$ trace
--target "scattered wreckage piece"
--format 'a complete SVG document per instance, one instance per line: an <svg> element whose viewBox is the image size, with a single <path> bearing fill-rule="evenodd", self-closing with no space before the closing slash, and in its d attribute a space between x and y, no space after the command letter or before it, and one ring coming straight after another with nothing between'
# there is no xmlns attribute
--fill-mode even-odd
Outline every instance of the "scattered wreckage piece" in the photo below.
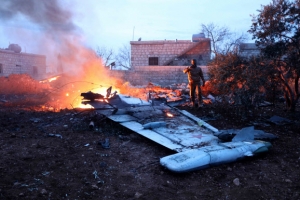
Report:
<svg viewBox="0 0 300 200"><path fill-rule="evenodd" d="M235 135L237 138L230 142L223 142L219 137L222 132L209 124L186 111L178 109L163 103L159 105L154 105L150 102L124 95L115 95L109 98L104 97L98 101L91 101L86 102L94 107L98 113L105 115L108 118L131 130L176 152L175 154L161 158L159 163L171 171L180 173L205 168L210 166L224 163L233 162L243 157L256 155L259 153L268 151L271 146L270 142L259 141L255 140L255 133L254 128L246 128Z"/></svg>
<svg viewBox="0 0 300 200"><path fill-rule="evenodd" d="M92 130L94 129L94 122L92 120L89 124L89 129Z"/></svg>
<svg viewBox="0 0 300 200"><path fill-rule="evenodd" d="M253 125L249 127L247 127L240 129L235 129L221 130L217 133L214 134L220 139L220 140L224 142L250 140L261 140L272 141L279 138L275 135L270 133L267 133L261 130L255 130Z"/></svg>
<svg viewBox="0 0 300 200"><path fill-rule="evenodd" d="M110 143L109 138L105 138L105 140L103 141L99 141L99 144L103 147L101 148L108 149L110 148Z"/></svg>
<svg viewBox="0 0 300 200"><path fill-rule="evenodd" d="M56 137L62 139L63 138L62 135L58 134L48 134L49 137Z"/></svg>
<svg viewBox="0 0 300 200"><path fill-rule="evenodd" d="M259 103L258 106L259 107L263 107L274 106L274 103L271 103L267 101L263 101Z"/></svg>
<svg viewBox="0 0 300 200"><path fill-rule="evenodd" d="M90 90L89 92L83 93L81 93L81 96L83 96L83 100L87 100L94 101L97 99L104 99L104 96L100 94L91 92Z"/></svg>
<svg viewBox="0 0 300 200"><path fill-rule="evenodd" d="M279 116L274 115L276 116L272 116L269 120L268 118L268 122L273 123L271 124L282 125L288 125L293 123L294 122L286 118L283 118Z"/></svg>
<svg viewBox="0 0 300 200"><path fill-rule="evenodd" d="M131 121L127 122L119 123L123 126L145 137L151 140L160 144L165 147L178 152L179 152L186 147L184 146L179 143L173 141L168 138L165 137L152 130L146 129L144 129L143 125L137 122L133 121Z"/></svg>

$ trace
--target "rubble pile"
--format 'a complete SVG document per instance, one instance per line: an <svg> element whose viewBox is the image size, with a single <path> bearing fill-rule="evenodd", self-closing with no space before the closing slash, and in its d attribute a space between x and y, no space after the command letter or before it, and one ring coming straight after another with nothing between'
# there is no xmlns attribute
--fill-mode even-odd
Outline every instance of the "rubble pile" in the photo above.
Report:
<svg viewBox="0 0 300 200"><path fill-rule="evenodd" d="M180 105L185 106L183 105L188 105L190 102L190 98L189 93L190 89L188 84L184 83L178 84L173 84L169 86L165 87L162 87L156 84L150 82L145 88L148 93L147 98L148 96L147 100L165 103L167 103L174 106ZM210 95L209 86L203 86L202 89L203 102L206 104L212 104L216 99L211 93ZM207 81L208 83L205 85L209 85L209 82Z"/></svg>

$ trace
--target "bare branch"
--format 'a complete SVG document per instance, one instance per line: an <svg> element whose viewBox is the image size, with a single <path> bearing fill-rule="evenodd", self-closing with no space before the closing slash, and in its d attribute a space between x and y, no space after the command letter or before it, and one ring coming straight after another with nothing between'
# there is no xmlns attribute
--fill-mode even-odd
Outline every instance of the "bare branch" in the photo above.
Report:
<svg viewBox="0 0 300 200"><path fill-rule="evenodd" d="M207 37L211 39L212 52L217 56L219 54L225 54L231 51L236 51L237 48L240 43L247 39L246 35L242 33L239 37L237 34L233 33L226 27L220 27L212 23L211 23L207 25L201 24L202 29L201 30L206 36Z"/></svg>
<svg viewBox="0 0 300 200"><path fill-rule="evenodd" d="M108 65L112 62L113 58L113 54L114 54L112 49L108 49L104 47L101 47L100 49L99 45L96 50L96 52L97 56L101 58L104 66L108 67Z"/></svg>
<svg viewBox="0 0 300 200"><path fill-rule="evenodd" d="M131 67L131 61L130 50L130 46L128 45L123 45L123 47L119 49L119 51L115 58L116 60L116 65L119 66L124 67L122 68L130 69Z"/></svg>

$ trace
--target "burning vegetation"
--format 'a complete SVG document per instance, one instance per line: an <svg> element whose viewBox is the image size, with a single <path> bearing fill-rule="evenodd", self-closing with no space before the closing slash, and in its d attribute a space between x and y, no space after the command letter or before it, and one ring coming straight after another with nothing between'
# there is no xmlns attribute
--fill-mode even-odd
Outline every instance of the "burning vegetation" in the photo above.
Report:
<svg viewBox="0 0 300 200"><path fill-rule="evenodd" d="M154 87L150 82L147 86L134 87L128 82L110 77L101 75L96 76L95 73L89 76L84 71L83 76L72 76L65 74L63 74L39 81L33 79L29 76L25 74L19 74L11 75L8 77L0 77L0 96L1 102L4 106L21 107L29 107L36 110L42 109L58 111L62 109L83 108L89 107L82 103L84 99L83 93L92 94L94 99L109 99L112 94L123 94L139 98L144 100L162 103L181 101L182 103L186 102L188 97L184 97L183 94L186 93L186 87L185 85L174 88L163 88L158 86ZM94 70L100 73L98 68ZM110 95L105 97L108 93L108 89ZM170 113L166 116L173 116ZM96 97L101 95L101 98ZM104 74L105 70L101 72Z"/></svg>

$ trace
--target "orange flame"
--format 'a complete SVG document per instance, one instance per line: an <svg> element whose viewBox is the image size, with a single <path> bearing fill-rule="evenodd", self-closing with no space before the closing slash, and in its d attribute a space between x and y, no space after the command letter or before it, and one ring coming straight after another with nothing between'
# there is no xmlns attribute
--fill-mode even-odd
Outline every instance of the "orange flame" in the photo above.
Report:
<svg viewBox="0 0 300 200"><path fill-rule="evenodd" d="M170 117L174 117L174 115L170 113L166 113L167 116Z"/></svg>
<svg viewBox="0 0 300 200"><path fill-rule="evenodd" d="M51 82L57 79L59 76L54 77L47 80L50 82Z"/></svg>
<svg viewBox="0 0 300 200"><path fill-rule="evenodd" d="M54 76L56 77L52 77L45 80L40 81L40 83L52 82L52 81L56 80L61 76Z"/></svg>
<svg viewBox="0 0 300 200"><path fill-rule="evenodd" d="M147 97L144 92L144 89L132 87L129 83L119 78L114 77L110 70L104 67L102 60L95 56L95 54L92 50L84 48L80 45L76 45L76 42L73 47L70 42L70 48L74 49L75 54L61 54L60 60L64 66L77 66L70 68L64 67L63 74L48 79L43 82L47 83L52 82L50 86L53 89L51 95L53 95L49 99L49 104L53 104L58 107L65 108L78 108L86 107L86 105L82 105L82 100L81 92L86 92L90 91L94 93L103 94L101 95L106 96L108 88L112 87L111 95L115 92L119 94L123 94L141 98L142 99L146 99Z"/></svg>
<svg viewBox="0 0 300 200"><path fill-rule="evenodd" d="M82 103L79 105L75 107L78 108L91 108L89 109L93 108L94 108L94 107L88 104L82 104Z"/></svg>

